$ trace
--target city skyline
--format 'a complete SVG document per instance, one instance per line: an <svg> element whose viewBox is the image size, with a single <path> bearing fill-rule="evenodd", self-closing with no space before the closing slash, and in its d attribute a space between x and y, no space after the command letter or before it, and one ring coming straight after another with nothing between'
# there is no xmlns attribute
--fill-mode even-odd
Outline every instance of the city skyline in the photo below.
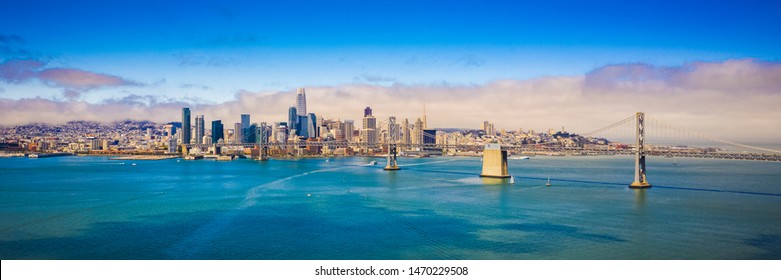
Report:
<svg viewBox="0 0 781 280"><path fill-rule="evenodd" d="M501 128L549 129L564 126L573 131L587 131L639 111L679 124L684 128L727 139L772 142L781 142L781 115L776 108L781 102L781 48L775 27L781 21L773 13L779 4L714 2L706 9L692 3L630 5L623 3L547 3L465 2L442 7L430 2L383 5L353 2L296 4L295 8L283 3L235 3L230 6L196 2L184 9L173 9L183 3L169 2L158 6L142 2L101 4L78 3L42 9L34 2L4 2L0 17L0 67L0 126L41 122L60 123L71 120L110 121L128 119L168 122L180 119L182 106L232 126L240 114L252 114L257 122L285 121L297 88L307 88L308 110L327 118L360 119L360 110L368 106L376 109L378 118L390 116L417 118L425 104L429 127L477 128L486 120ZM63 22L60 28L42 28L34 23L45 19ZM18 13L35 10L41 13Z"/></svg>

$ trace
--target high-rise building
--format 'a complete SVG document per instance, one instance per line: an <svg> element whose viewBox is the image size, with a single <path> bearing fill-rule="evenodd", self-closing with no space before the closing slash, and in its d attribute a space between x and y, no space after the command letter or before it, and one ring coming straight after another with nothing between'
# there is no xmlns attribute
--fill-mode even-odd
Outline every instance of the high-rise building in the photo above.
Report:
<svg viewBox="0 0 781 280"><path fill-rule="evenodd" d="M361 142L365 144L374 144L377 142L376 123L376 119L373 115L368 115L363 117L362 127L361 132ZM369 114L372 110L368 107L367 107Z"/></svg>
<svg viewBox="0 0 781 280"><path fill-rule="evenodd" d="M181 138L183 143L188 144L190 143L191 137L191 113L189 108L183 108L182 111L182 136Z"/></svg>
<svg viewBox="0 0 781 280"><path fill-rule="evenodd" d="M224 128L222 123L221 120L214 120L211 127L212 131L211 143L214 144L219 142L219 140L223 140L224 142L224 131L223 133Z"/></svg>
<svg viewBox="0 0 781 280"><path fill-rule="evenodd" d="M198 144L206 144L208 143L203 141L205 134L205 124L204 115L197 115L195 119L195 143ZM189 144L190 142L184 139L183 138L183 143Z"/></svg>
<svg viewBox="0 0 781 280"><path fill-rule="evenodd" d="M318 128L316 115L313 113L309 113L308 116L308 121L306 122L307 126L307 133L306 138L313 138L317 137L318 133L317 132L317 128Z"/></svg>
<svg viewBox="0 0 781 280"><path fill-rule="evenodd" d="M340 141L345 139L344 123L339 120L335 120L337 121L332 121L330 124L330 128L333 134L335 140Z"/></svg>
<svg viewBox="0 0 781 280"><path fill-rule="evenodd" d="M295 107L290 107L289 109L288 120L287 125L286 125L288 133L289 133L293 132L297 134L298 127L299 127L298 123L299 117L297 113L297 108Z"/></svg>
<svg viewBox="0 0 781 280"><path fill-rule="evenodd" d="M347 142L351 142L353 141L354 131L354 121L352 120L345 120L343 126L343 130L344 138Z"/></svg>
<svg viewBox="0 0 781 280"><path fill-rule="evenodd" d="M249 129L251 124L250 121L250 115L248 114L241 114L241 123L240 132L242 133L235 133L242 136L237 139L239 139L238 143L250 143L250 141L248 141L249 135L251 135Z"/></svg>
<svg viewBox="0 0 781 280"><path fill-rule="evenodd" d="M244 138L243 134L242 123L235 123L234 126L233 142L238 144L243 143L243 138Z"/></svg>
<svg viewBox="0 0 781 280"><path fill-rule="evenodd" d="M400 141L404 144L411 144L411 139L410 128L408 120L406 117L402 123L402 141Z"/></svg>
<svg viewBox="0 0 781 280"><path fill-rule="evenodd" d="M414 125L413 131L412 134L412 144L423 144L423 135L424 133L423 128L423 124L422 119L418 118Z"/></svg>
<svg viewBox="0 0 781 280"><path fill-rule="evenodd" d="M171 153L176 153L177 150L176 139L172 137L168 139L167 148L168 146L168 152Z"/></svg>
<svg viewBox="0 0 781 280"><path fill-rule="evenodd" d="M495 135L494 126L494 125L487 121L484 121L483 126L483 130L485 131L486 135Z"/></svg>
<svg viewBox="0 0 781 280"><path fill-rule="evenodd" d="M364 110L364 117L368 116L372 116L372 109L370 107L366 107Z"/></svg>
<svg viewBox="0 0 781 280"><path fill-rule="evenodd" d="M285 143L288 139L288 133L289 135L287 123L283 122L276 122L273 129L272 133L272 137L275 142Z"/></svg>
<svg viewBox="0 0 781 280"><path fill-rule="evenodd" d="M307 111L306 96L305 89L303 88L298 88L296 100L296 108L298 116L307 116Z"/></svg>

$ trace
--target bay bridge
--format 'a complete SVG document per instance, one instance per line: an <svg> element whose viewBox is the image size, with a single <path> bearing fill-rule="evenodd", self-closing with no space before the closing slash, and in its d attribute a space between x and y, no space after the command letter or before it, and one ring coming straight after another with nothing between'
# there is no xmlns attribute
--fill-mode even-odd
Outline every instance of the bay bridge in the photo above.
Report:
<svg viewBox="0 0 781 280"><path fill-rule="evenodd" d="M740 160L769 161L781 162L781 151L728 141L685 130L660 120L651 119L650 123L643 112L638 112L622 120L592 131L579 135L591 139L603 139L596 136L616 135L623 136L628 132L632 133L635 142L624 147L605 145L591 145L565 146L549 143L528 144L482 143L422 143L404 143L398 140L395 133L388 133L380 143L369 142L325 141L316 140L277 142L261 139L256 143L182 144L182 152L186 155L190 149L196 148L200 149L216 147L235 148L257 148L260 152L260 159L264 160L268 158L270 149L290 150L314 147L326 147L330 149L345 148L353 148L361 151L382 150L388 159L385 170L394 171L400 170L397 163L399 151L423 151L430 150L483 153L483 172L480 176L504 178L510 178L507 169L507 154L564 155L634 155L634 180L628 187L633 188L647 188L652 187L646 176L646 157L698 158ZM660 141L678 143L693 139L733 147L738 147L745 150L741 152L725 151L718 149L684 148L679 145L652 145L648 144L649 126ZM390 127L395 126L395 118L391 117L382 121ZM426 133L425 136L436 137Z"/></svg>

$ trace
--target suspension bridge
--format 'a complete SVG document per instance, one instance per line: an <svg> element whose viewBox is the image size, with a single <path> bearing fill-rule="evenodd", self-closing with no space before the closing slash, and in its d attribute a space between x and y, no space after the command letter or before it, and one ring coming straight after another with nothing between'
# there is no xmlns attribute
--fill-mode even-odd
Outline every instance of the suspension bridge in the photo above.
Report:
<svg viewBox="0 0 781 280"><path fill-rule="evenodd" d="M551 142L531 144L481 143L425 143L424 137L436 139L436 136L422 131L415 133L414 137L418 137L418 141L401 141L399 131L388 131L380 142L369 141L353 142L344 141L294 140L286 142L269 141L264 137L255 143L182 144L182 151L185 155L191 149L201 149L213 147L228 148L258 148L260 152L260 159L267 159L271 149L285 150L306 149L313 147L326 147L330 149L345 148L353 148L361 151L382 150L387 158L387 164L384 169L390 171L401 170L397 163L399 151L423 151L430 150L483 153L483 172L480 176L504 178L510 177L507 171L507 154L568 155L634 155L634 181L630 184L630 188L647 188L651 187L646 174L646 157L698 158L767 161L781 162L781 151L733 142L682 129L664 121L646 117L642 111L636 114L598 129L582 134L573 134L584 138L587 142L569 146ZM720 148L692 148L680 144L692 140L729 147L738 147L741 151L724 150ZM398 127L393 116L377 124L387 126L389 130ZM618 143L607 140L615 136L633 139L633 143ZM649 138L655 140L651 144Z"/></svg>

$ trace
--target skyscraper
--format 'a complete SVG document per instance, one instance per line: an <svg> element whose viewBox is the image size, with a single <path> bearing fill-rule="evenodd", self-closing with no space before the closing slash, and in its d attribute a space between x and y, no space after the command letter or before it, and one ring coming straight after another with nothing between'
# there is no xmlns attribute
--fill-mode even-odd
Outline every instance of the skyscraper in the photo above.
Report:
<svg viewBox="0 0 781 280"><path fill-rule="evenodd" d="M414 125L413 131L412 134L412 144L423 144L423 132L424 134L423 128L423 124L422 119L418 118Z"/></svg>
<svg viewBox="0 0 781 280"><path fill-rule="evenodd" d="M317 133L317 127L318 129L316 116L313 112L308 114L307 129L307 138L316 138L318 134Z"/></svg>
<svg viewBox="0 0 781 280"><path fill-rule="evenodd" d="M376 118L370 114L363 117L362 127L361 132L361 142L365 144L375 144L377 140L376 127ZM371 109L368 107L363 111L371 113Z"/></svg>
<svg viewBox="0 0 781 280"><path fill-rule="evenodd" d="M198 144L208 144L203 141L203 139L205 135L205 124L204 115L197 115L195 119L195 143ZM183 143L185 143L184 141L183 139ZM185 142L188 143L190 142Z"/></svg>
<svg viewBox="0 0 781 280"><path fill-rule="evenodd" d="M401 142L404 144L411 144L411 139L410 128L408 120L406 117L402 123L402 127L403 131L402 133L403 139Z"/></svg>
<svg viewBox="0 0 781 280"><path fill-rule="evenodd" d="M222 139L224 142L224 136L223 129L224 129L223 125L220 120L214 120L211 127L212 129L212 144L217 143Z"/></svg>
<svg viewBox="0 0 781 280"><path fill-rule="evenodd" d="M191 113L189 108L183 108L182 111L182 143L187 144L189 144L191 140Z"/></svg>
<svg viewBox="0 0 781 280"><path fill-rule="evenodd" d="M241 117L241 124L240 131L241 133L236 132L236 134L242 136L236 139L239 139L238 143L249 143L248 138L250 138L249 135L251 135L249 129L251 124L250 121L250 115L248 114L242 114Z"/></svg>
<svg viewBox="0 0 781 280"><path fill-rule="evenodd" d="M288 116L287 129L288 133L294 132L297 134L298 123L298 119L297 108L295 107L290 107Z"/></svg>
<svg viewBox="0 0 781 280"><path fill-rule="evenodd" d="M352 142L353 140L354 126L354 121L352 120L345 120L343 126L344 139L348 142Z"/></svg>
<svg viewBox="0 0 781 280"><path fill-rule="evenodd" d="M303 88L298 88L296 100L296 108L298 116L307 116L306 96L305 89Z"/></svg>
<svg viewBox="0 0 781 280"><path fill-rule="evenodd" d="M233 141L238 144L243 143L243 133L242 124L240 123L235 123L234 126L234 130Z"/></svg>

